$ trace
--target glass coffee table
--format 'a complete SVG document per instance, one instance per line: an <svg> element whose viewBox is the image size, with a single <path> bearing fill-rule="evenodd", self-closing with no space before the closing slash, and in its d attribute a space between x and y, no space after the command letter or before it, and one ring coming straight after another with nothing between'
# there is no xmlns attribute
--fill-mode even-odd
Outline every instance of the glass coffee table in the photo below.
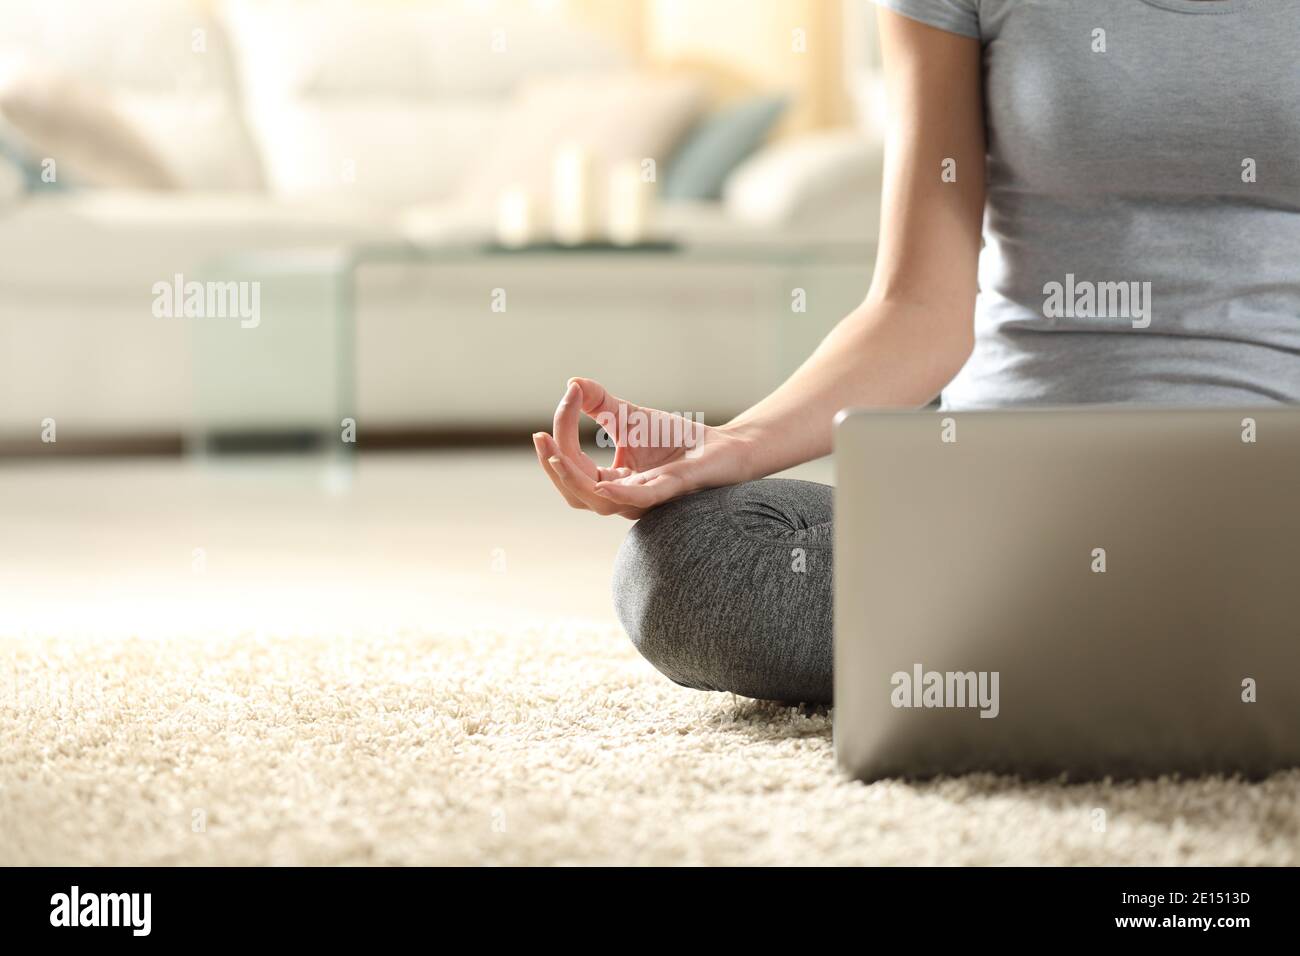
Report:
<svg viewBox="0 0 1300 956"><path fill-rule="evenodd" d="M808 355L835 321L860 302L870 280L874 242L661 242L630 248L608 246L504 248L470 241L432 246L402 241L381 241L302 249L274 249L229 256L209 265L205 279L255 283L260 291L260 320L254 329L231 322L193 322L195 409L191 448L209 452L291 447L347 460L362 429L358 400L371 418L482 423L518 417L514 409L550 408L558 382L571 373L606 375L610 356L588 341L595 323L619 321L620 348L649 354L669 334L684 338L681 362L658 377L681 380L680 395L705 394L704 378L723 380L723 397L703 400L719 406L775 386ZM486 409L457 404L457 378L480 383L495 376L496 392L507 392L513 404ZM707 377L691 365L690 341L707 342L715 322L721 358L709 357ZM366 385L371 393L389 392L384 402L361 393L357 353L362 331L371 337ZM511 291L510 315L492 318L486 294L495 288ZM554 337L572 343L561 358L551 358L545 349ZM619 367L618 381L636 378L635 354ZM399 407L404 383L412 398L413 415ZM800 294L809 302L807 313L798 311Z"/></svg>

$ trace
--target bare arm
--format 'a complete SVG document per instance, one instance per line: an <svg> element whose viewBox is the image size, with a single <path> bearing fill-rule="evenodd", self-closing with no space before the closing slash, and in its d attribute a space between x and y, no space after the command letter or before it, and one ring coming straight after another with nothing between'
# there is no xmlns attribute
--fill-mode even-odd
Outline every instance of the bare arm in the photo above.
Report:
<svg viewBox="0 0 1300 956"><path fill-rule="evenodd" d="M879 19L891 117L887 128L879 251L873 279L865 301L837 325L808 360L778 389L723 428L747 438L752 448L749 478L764 475L830 453L833 415L848 406L920 406L931 400L960 369L972 347L976 276L984 199L985 147L980 42L928 27L882 8ZM956 182L941 181L942 163L955 160Z"/></svg>
<svg viewBox="0 0 1300 956"><path fill-rule="evenodd" d="M887 130L880 241L873 281L865 300L830 333L814 353L777 391L720 428L679 422L693 439L686 448L637 447L634 433L618 433L620 417L676 417L618 399L590 379L572 379L555 414L554 432L533 435L540 466L573 508L633 518L666 501L690 492L761 477L831 452L834 414L849 406L919 406L931 400L960 369L971 351L984 192L985 152L980 43L960 37L882 10L879 17L891 115ZM602 468L581 451L577 423L582 413L599 420L619 445L611 468ZM956 181L946 183L941 175L946 160L956 163Z"/></svg>

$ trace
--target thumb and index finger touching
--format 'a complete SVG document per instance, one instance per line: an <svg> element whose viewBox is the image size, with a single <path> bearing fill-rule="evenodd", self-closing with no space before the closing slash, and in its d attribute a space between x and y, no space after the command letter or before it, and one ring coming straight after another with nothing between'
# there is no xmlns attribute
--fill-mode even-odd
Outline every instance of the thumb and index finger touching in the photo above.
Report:
<svg viewBox="0 0 1300 956"><path fill-rule="evenodd" d="M641 410L635 404L621 400L611 394L597 381L587 378L576 377L569 380L567 390L556 411L554 421L554 435L562 451L575 460L588 459L581 451L578 427L581 416L585 415L595 421L611 436L617 446L613 467L618 468L623 466L625 436L620 431L632 412Z"/></svg>

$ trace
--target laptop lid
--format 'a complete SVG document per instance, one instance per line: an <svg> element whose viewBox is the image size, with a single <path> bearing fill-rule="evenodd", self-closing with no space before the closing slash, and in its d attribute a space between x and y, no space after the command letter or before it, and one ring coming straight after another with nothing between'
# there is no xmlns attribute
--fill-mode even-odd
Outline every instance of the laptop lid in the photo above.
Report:
<svg viewBox="0 0 1300 956"><path fill-rule="evenodd" d="M1300 408L1151 410L1129 408L971 412L846 412L836 422L834 739L837 759L844 771L865 779L989 770L1039 777L1218 772L1262 773L1300 763Z"/></svg>

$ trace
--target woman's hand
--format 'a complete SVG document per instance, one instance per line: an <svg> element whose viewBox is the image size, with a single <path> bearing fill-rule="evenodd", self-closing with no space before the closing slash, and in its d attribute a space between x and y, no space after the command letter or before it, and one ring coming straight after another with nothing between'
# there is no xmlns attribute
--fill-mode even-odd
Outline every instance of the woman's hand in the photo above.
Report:
<svg viewBox="0 0 1300 956"><path fill-rule="evenodd" d="M554 415L553 435L538 431L533 437L539 463L565 500L574 508L635 519L657 505L692 492L748 480L751 441L723 428L707 426L682 416L637 406L613 397L598 383L589 379L571 379ZM578 426L582 413L596 421L613 439L617 448L611 467L600 468L580 447Z"/></svg>
<svg viewBox="0 0 1300 956"><path fill-rule="evenodd" d="M978 40L935 29L883 8L879 15L885 71L891 103L879 244L870 291L863 303L838 324L808 360L776 391L729 423L714 429L676 415L621 402L591 379L572 379L555 415L554 436L539 432L533 437L541 466L570 506L635 519L657 505L692 492L774 474L831 452L834 415L847 407L922 407L960 371L971 353L985 191L985 118L982 96L982 49ZM611 468L600 468L580 450L577 425L583 412L603 426L618 446ZM957 182L944 182L938 173L940 160L949 156L967 171Z"/></svg>

